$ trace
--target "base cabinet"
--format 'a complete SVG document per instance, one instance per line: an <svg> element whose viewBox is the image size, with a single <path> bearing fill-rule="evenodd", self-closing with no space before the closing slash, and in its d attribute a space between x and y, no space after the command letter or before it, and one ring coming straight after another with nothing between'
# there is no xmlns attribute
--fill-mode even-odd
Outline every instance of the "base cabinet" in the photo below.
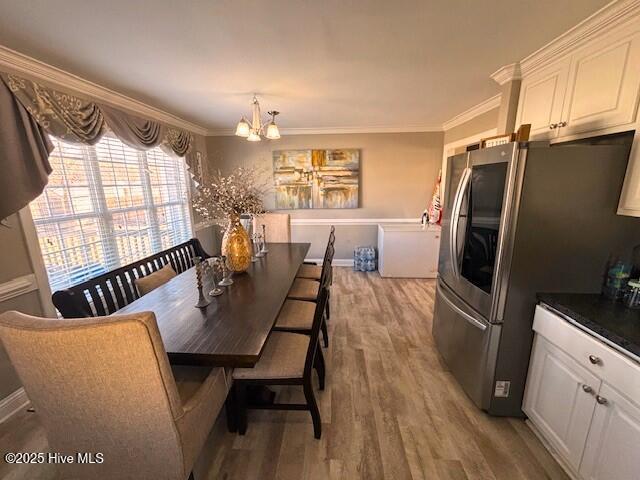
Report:
<svg viewBox="0 0 640 480"><path fill-rule="evenodd" d="M568 355L540 336L536 336L533 349L533 353L523 410L563 458L577 471L579 467L596 403L595 394L601 385L599 379L582 367Z"/></svg>
<svg viewBox="0 0 640 480"><path fill-rule="evenodd" d="M537 306L534 322L535 336L523 405L523 410L535 428L560 458L573 477L585 480L640 480L640 366L572 325L556 314Z"/></svg>
<svg viewBox="0 0 640 480"><path fill-rule="evenodd" d="M634 404L612 387L604 382L598 394L601 403L597 403L585 449L579 475L586 480L640 479L640 407Z"/></svg>

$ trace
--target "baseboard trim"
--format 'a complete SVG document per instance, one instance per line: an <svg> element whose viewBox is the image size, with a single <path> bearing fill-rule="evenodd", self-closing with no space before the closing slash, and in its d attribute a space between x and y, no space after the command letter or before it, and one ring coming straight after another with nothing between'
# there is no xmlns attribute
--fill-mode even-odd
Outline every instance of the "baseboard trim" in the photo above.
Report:
<svg viewBox="0 0 640 480"><path fill-rule="evenodd" d="M338 267L353 267L354 262L353 259L337 259L333 258L332 265ZM304 261L318 263L316 264L321 265L323 261L323 259L319 258L309 258Z"/></svg>
<svg viewBox="0 0 640 480"><path fill-rule="evenodd" d="M5 398L0 401L0 424L6 421L29 403L29 400L25 391L24 388L20 388Z"/></svg>

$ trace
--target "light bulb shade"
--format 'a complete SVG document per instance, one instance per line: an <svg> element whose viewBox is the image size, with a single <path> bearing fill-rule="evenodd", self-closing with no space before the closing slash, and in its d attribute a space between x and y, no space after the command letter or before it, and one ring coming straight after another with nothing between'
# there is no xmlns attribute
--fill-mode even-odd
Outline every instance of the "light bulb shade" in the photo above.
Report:
<svg viewBox="0 0 640 480"><path fill-rule="evenodd" d="M252 130L248 136L247 139L248 141L255 142L260 141L261 139L260 135L254 130Z"/></svg>
<svg viewBox="0 0 640 480"><path fill-rule="evenodd" d="M250 126L244 117L243 117L237 125L235 135L242 137L248 137L250 134Z"/></svg>
<svg viewBox="0 0 640 480"><path fill-rule="evenodd" d="M267 126L266 138L271 139L279 139L280 135L279 130L277 126L274 122L272 122Z"/></svg>

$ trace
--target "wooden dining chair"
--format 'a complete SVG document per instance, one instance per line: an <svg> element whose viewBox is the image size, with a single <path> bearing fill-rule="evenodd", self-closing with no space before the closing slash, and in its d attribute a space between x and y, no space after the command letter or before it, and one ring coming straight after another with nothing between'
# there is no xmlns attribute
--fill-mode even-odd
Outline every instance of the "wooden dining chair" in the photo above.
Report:
<svg viewBox="0 0 640 480"><path fill-rule="evenodd" d="M138 314L65 320L33 317L12 311L0 315L0 337L45 431L51 451L70 455L76 452L103 453L103 463L59 465L63 478L112 480L143 479L184 480L188 477L193 479L193 467L228 393L228 381L222 368L178 366L170 366L153 313L143 312Z"/></svg>
<svg viewBox="0 0 640 480"><path fill-rule="evenodd" d="M322 266L312 262L306 262L301 265L296 275L296 278L303 278L315 280L320 281L322 273ZM334 245L335 239L335 228L332 224L330 231L330 233L325 252L323 259L323 264L325 259L329 253L329 247Z"/></svg>
<svg viewBox="0 0 640 480"><path fill-rule="evenodd" d="M261 215L254 217L253 224L253 231L257 233L262 233L262 225L265 225L266 235L266 241L269 243L290 243L291 239L290 214L274 213L266 213Z"/></svg>
<svg viewBox="0 0 640 480"><path fill-rule="evenodd" d="M332 282L332 263L335 250L333 244L329 244L322 267L321 278L319 281L305 278L296 278L293 283L287 295L287 299L301 301L317 303L322 285L327 285L328 297L323 316L323 321L321 325L325 347L329 347L329 341L327 323L330 317L330 286Z"/></svg>
<svg viewBox="0 0 640 480"><path fill-rule="evenodd" d="M278 331L273 331L270 335L259 361L253 368L237 368L233 372L237 422L239 434L244 435L247 428L247 409L308 410L312 418L315 438L321 438L321 418L312 388L312 373L315 368L319 380L320 390L324 390L325 375L324 364L318 344L318 339L328 292L326 286L322 290L315 308L313 324L310 335ZM280 403L253 405L247 404L247 387L256 385L268 386L283 385L302 385L306 403Z"/></svg>

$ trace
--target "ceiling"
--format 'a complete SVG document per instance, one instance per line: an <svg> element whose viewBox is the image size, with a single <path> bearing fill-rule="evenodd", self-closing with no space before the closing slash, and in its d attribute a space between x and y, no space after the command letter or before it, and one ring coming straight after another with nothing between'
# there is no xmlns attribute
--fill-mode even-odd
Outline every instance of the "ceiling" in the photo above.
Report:
<svg viewBox="0 0 640 480"><path fill-rule="evenodd" d="M458 113L498 93L498 85L488 76L501 66L522 59L606 4L608 0L482 0L197 0L58 0L0 0L0 44L162 109L212 130L233 128L241 114L249 114L252 93L257 93L264 111L274 108L282 112L278 120L282 127L321 129L350 128L435 128Z"/></svg>

